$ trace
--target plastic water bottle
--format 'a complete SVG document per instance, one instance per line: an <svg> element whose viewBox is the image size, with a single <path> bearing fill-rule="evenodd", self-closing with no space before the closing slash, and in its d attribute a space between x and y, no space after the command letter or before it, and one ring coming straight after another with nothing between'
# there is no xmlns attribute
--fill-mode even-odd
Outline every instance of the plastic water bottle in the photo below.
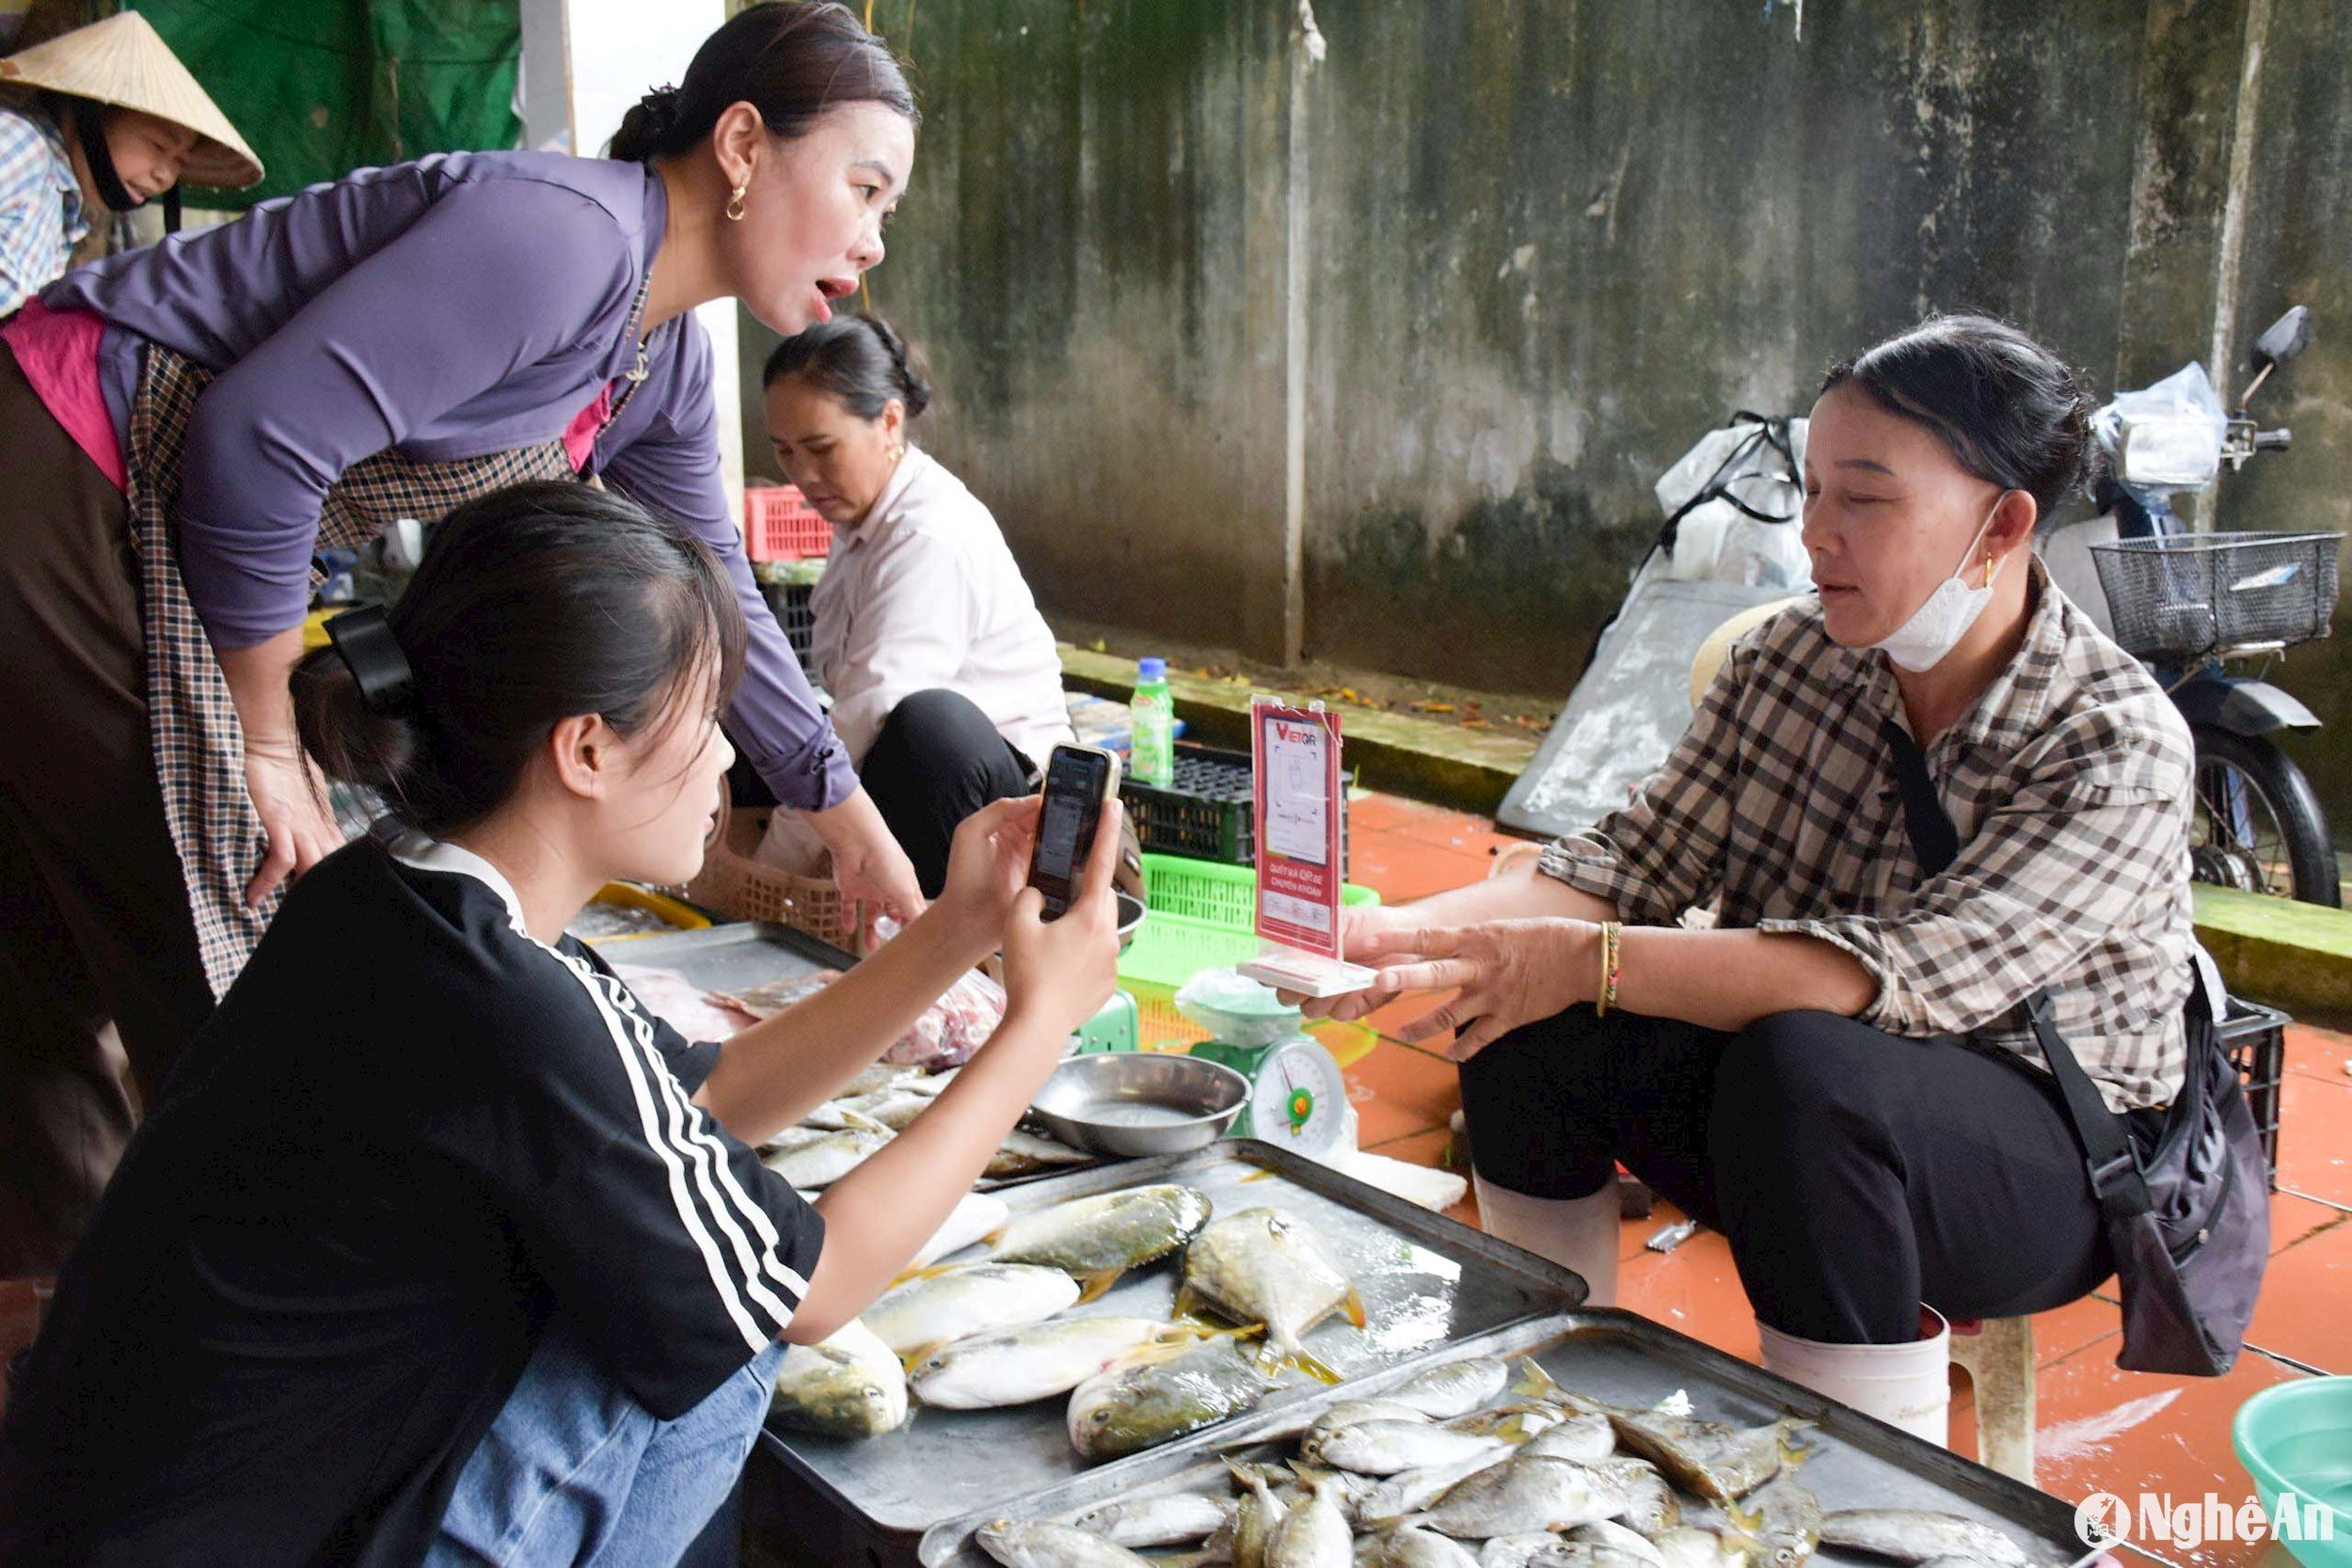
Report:
<svg viewBox="0 0 2352 1568"><path fill-rule="evenodd" d="M1136 782L1164 788L1173 784L1172 699L1167 680L1165 658L1145 657L1137 661L1137 682L1131 703L1131 751L1129 773Z"/></svg>

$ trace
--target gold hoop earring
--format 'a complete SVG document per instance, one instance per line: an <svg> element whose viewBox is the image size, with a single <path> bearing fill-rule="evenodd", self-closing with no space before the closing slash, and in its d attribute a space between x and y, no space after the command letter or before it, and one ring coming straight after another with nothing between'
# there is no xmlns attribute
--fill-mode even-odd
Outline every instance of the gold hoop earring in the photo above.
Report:
<svg viewBox="0 0 2352 1568"><path fill-rule="evenodd" d="M729 201L725 209L725 216L731 221L741 222L745 215L744 203L748 185L747 182L738 183L734 188Z"/></svg>

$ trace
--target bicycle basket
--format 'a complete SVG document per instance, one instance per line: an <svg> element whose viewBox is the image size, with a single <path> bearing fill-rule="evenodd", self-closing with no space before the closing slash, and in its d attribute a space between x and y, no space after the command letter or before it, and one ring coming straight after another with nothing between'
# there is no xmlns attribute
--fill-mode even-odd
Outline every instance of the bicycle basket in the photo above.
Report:
<svg viewBox="0 0 2352 1568"><path fill-rule="evenodd" d="M2120 646L2139 658L2172 661L2196 658L2232 648L2265 643L2292 644L2328 637L2339 593L2339 533L2247 533L2180 535L2114 541L2090 546Z"/></svg>

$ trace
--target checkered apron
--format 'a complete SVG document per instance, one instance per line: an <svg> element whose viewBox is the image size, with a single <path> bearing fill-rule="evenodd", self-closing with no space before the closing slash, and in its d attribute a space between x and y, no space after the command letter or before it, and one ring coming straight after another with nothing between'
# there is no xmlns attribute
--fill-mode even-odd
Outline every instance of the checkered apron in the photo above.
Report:
<svg viewBox="0 0 2352 1568"><path fill-rule="evenodd" d="M153 757L171 835L180 855L205 971L216 997L225 994L276 911L283 887L259 909L247 908L243 892L265 853L267 839L246 786L244 740L230 693L180 576L175 522L184 438L193 408L214 373L158 345L150 345L131 417L129 513L139 570ZM562 440L450 462L419 462L388 450L349 467L323 499L317 548L357 547L403 516L431 522L470 500L516 483L578 477ZM614 416L636 388L624 379L612 403Z"/></svg>

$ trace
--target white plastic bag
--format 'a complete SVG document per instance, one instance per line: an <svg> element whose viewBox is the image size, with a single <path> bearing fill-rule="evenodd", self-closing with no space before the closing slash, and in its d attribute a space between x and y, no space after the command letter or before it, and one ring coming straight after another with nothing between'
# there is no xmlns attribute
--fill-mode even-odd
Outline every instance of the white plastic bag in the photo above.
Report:
<svg viewBox="0 0 2352 1568"><path fill-rule="evenodd" d="M1176 993L1173 1003L1182 1016L1211 1032L1217 1040L1242 1046L1268 1045L1298 1034L1304 1025L1301 1010L1283 1005L1273 989L1239 974L1233 967L1200 971Z"/></svg>
<svg viewBox="0 0 2352 1568"><path fill-rule="evenodd" d="M1772 440L1767 423L1747 419L1709 433L1661 477L1654 489L1662 511L1673 521L1672 546L1646 568L1669 579L1718 581L1771 587L1800 594L1811 585L1809 561L1801 537L1803 494L1802 472L1807 420L1787 420L1789 452L1785 455Z"/></svg>
<svg viewBox="0 0 2352 1568"><path fill-rule="evenodd" d="M2133 489L2157 493L2201 488L2217 475L2229 423L2221 401L2201 363L2194 362L2143 390L2122 392L2093 417L2094 435L2112 460L2118 476Z"/></svg>

